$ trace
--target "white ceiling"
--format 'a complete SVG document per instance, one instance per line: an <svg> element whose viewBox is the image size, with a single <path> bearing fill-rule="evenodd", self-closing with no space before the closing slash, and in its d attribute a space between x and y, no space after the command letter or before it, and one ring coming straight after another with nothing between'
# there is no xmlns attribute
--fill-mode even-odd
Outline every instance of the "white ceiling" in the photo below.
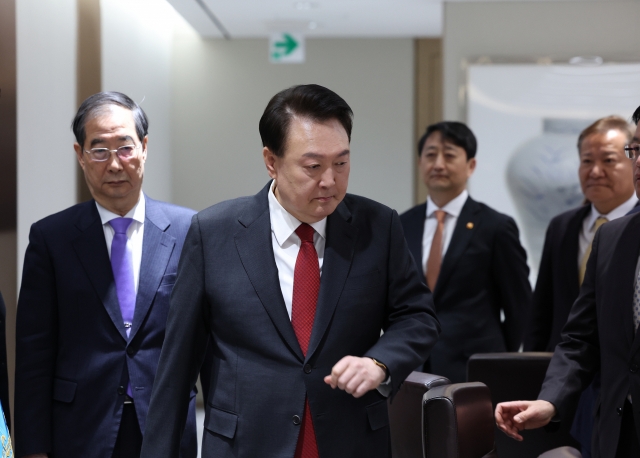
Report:
<svg viewBox="0 0 640 458"><path fill-rule="evenodd" d="M443 9L442 0L241 0L167 0L202 36L209 37L247 38L266 37L272 32L300 32L309 37L433 37L442 35L442 13Z"/></svg>

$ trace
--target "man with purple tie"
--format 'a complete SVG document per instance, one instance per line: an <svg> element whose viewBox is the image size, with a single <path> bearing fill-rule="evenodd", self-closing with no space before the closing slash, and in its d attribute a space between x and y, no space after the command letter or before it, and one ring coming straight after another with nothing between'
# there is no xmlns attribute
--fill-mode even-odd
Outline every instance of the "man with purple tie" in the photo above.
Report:
<svg viewBox="0 0 640 458"><path fill-rule="evenodd" d="M72 125L77 142L74 148L93 199L33 223L25 257L22 282L18 306L16 340L15 442L16 457L113 458L139 458L151 391L164 337L170 295L175 281L177 265L193 211L151 199L141 191L147 155L148 121L142 109L126 95L115 92L102 92L89 97L80 106ZM195 390L190 393L189 413L180 448L180 457L193 458L197 455L195 419Z"/></svg>

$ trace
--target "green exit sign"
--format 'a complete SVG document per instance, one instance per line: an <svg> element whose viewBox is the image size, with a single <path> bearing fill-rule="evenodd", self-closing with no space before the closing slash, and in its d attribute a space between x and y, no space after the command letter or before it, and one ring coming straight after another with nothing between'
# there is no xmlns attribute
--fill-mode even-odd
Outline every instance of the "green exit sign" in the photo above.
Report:
<svg viewBox="0 0 640 458"><path fill-rule="evenodd" d="M305 60L305 45L304 36L298 33L280 32L282 33L271 33L269 45L269 58L271 63L303 63Z"/></svg>

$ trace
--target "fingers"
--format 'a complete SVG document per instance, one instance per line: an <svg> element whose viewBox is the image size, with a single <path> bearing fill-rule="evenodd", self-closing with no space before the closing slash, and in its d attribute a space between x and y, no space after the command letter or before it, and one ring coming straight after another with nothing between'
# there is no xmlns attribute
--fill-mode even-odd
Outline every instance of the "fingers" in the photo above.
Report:
<svg viewBox="0 0 640 458"><path fill-rule="evenodd" d="M370 358L361 358L350 356L346 356L339 361L332 369L331 374L324 378L325 383L329 384L333 389L338 388L345 391L357 398L361 397L367 392L378 387L386 375L383 370L376 365Z"/></svg>
<svg viewBox="0 0 640 458"><path fill-rule="evenodd" d="M496 407L495 416L497 426L507 435L519 441L523 439L519 432L525 429L534 429L547 425L556 413L555 405L543 400L536 401L517 401L501 403Z"/></svg>
<svg viewBox="0 0 640 458"><path fill-rule="evenodd" d="M513 402L509 402L501 403L496 407L495 416L497 427L510 437L521 442L523 438L519 432L526 428L526 421L530 415L527 411L532 403L528 401L515 401Z"/></svg>

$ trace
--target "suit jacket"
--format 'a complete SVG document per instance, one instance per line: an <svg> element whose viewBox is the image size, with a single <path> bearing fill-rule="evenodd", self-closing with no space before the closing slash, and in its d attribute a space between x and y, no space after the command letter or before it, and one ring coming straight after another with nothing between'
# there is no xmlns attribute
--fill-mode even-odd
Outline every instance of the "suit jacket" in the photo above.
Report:
<svg viewBox="0 0 640 458"><path fill-rule="evenodd" d="M420 281L405 243L396 212L370 200L348 194L327 220L327 236L316 315L306 358L302 353L285 307L274 258L268 203L269 183L259 194L214 205L194 217L185 243L167 326L167 336L153 392L142 458L174 457L186 414L188 392L195 382L206 339L209 334L213 343L212 373L206 409L202 457L270 458L294 457L305 400L309 399L320 457L390 457L387 400L375 389L356 399L340 389L333 390L322 380L344 355L373 357L387 365L391 375L391 388L394 393L409 373L426 358L440 331L428 290Z"/></svg>
<svg viewBox="0 0 640 458"><path fill-rule="evenodd" d="M93 200L79 204L32 224L26 252L17 315L16 344L15 434L16 456L46 452L52 457L72 458L111 457L117 436L124 402L126 382L130 379L140 428L144 432L153 381L164 338L170 295L176 276L178 260L193 211L147 198L142 254L134 318L129 338L127 338L120 309L100 216ZM195 457L197 451L194 402L192 398L182 457Z"/></svg>
<svg viewBox="0 0 640 458"><path fill-rule="evenodd" d="M433 349L424 371L448 377L454 383L466 381L466 367L469 357L476 353L518 351L523 337L524 325L527 319L531 300L531 289L528 279L529 270L526 263L526 254L519 241L518 230L514 220L469 197L465 203L459 216L449 246L442 261L441 270L432 295L442 330L439 341ZM405 236L419 272L425 277L422 261L422 245L426 211L426 203L412 208L400 216ZM504 323L500 318L501 310L504 314Z"/></svg>
<svg viewBox="0 0 640 458"><path fill-rule="evenodd" d="M584 205L554 217L548 226L536 285L533 296L533 306L525 337L524 351L542 351L553 352L556 346L561 340L561 332L568 318L572 306L578 296L580 286L578 272L579 238L584 220L590 213L591 205ZM632 214L640 210L640 202L627 214Z"/></svg>
<svg viewBox="0 0 640 458"><path fill-rule="evenodd" d="M578 272L579 236L582 229L584 219L590 214L591 205L585 205L561 214L552 219L547 229L537 281L533 297L533 304L531 316L527 329L524 346L524 351L544 351L553 352L556 346L560 341L560 334L567 320L572 306L578 296L580 286Z"/></svg>
<svg viewBox="0 0 640 458"><path fill-rule="evenodd" d="M560 421L572 421L577 403L581 393L589 384L597 371L601 372L601 392L596 407L596 420L594 430L593 457L613 458L616 452L622 418L622 407L629 392L634 401L640 400L640 333L635 331L632 311L636 268L640 254L640 215L636 213L612 221L602 226L595 235L585 277L577 299L571 310L568 320L562 332L562 340L555 349L539 398L552 402L556 406ZM636 429L640 428L640 403L634 402L633 407Z"/></svg>

